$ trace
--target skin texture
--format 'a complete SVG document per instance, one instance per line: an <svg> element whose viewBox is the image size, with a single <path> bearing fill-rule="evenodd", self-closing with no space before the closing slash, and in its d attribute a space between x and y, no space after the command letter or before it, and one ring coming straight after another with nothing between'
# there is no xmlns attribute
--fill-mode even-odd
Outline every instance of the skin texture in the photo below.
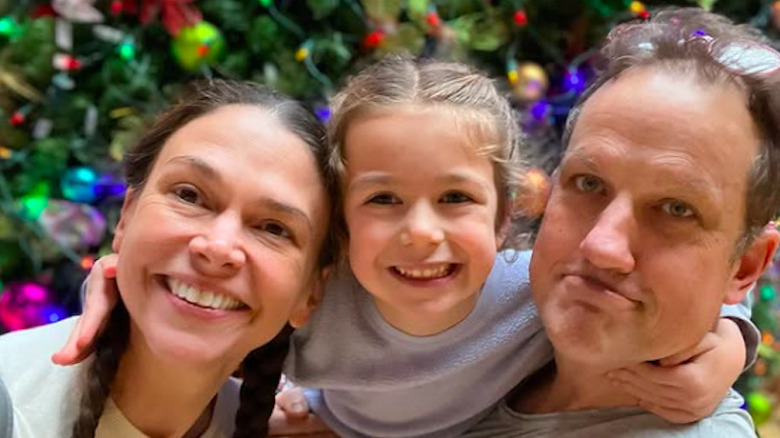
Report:
<svg viewBox="0 0 780 438"><path fill-rule="evenodd" d="M480 146L451 113L440 108L407 106L366 116L351 123L345 138L345 150L347 165L345 212L350 238L349 259L353 273L374 298L379 311L390 324L409 334L424 335L438 333L460 322L474 307L480 290L492 267L500 242L496 229L498 198L492 163L487 155L479 153ZM434 269L444 267L452 272L435 279L411 280L400 271Z"/></svg>
<svg viewBox="0 0 780 438"><path fill-rule="evenodd" d="M558 373L538 408L545 411L636 403L631 397L615 395L615 388L603 382L605 372L667 357L695 346L716 323L719 306L739 302L767 265L777 244L777 232L766 232L740 257L733 261L735 246L743 230L748 169L758 150L758 140L742 93L732 84L704 84L692 77L654 68L631 69L593 95L583 109L557 176L535 247L531 268L532 290L550 338L555 347Z"/></svg>
<svg viewBox="0 0 780 438"><path fill-rule="evenodd" d="M112 395L122 412L141 430L150 435L181 435L201 412L218 389L249 351L269 341L289 320L297 324L304 321L310 309L309 297L319 286L318 252L325 235L328 207L326 193L319 180L316 164L306 144L283 127L270 113L252 106L230 105L218 109L185 125L170 137L157 158L144 187L128 193L114 240L114 249L118 254L117 281L120 294L131 317L130 341L119 368ZM207 309L190 304L170 293L170 279L239 299L244 305L234 310ZM149 400L155 400L165 410L148 410Z"/></svg>

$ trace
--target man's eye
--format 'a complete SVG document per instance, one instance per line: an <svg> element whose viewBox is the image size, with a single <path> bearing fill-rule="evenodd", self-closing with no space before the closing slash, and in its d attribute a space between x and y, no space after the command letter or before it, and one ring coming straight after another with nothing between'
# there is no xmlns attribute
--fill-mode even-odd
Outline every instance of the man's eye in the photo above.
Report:
<svg viewBox="0 0 780 438"><path fill-rule="evenodd" d="M367 202L371 204L386 205L390 205L399 203L399 200L391 194L385 193L384 194L380 194L372 196Z"/></svg>
<svg viewBox="0 0 780 438"><path fill-rule="evenodd" d="M689 218L694 216L695 214L694 210L687 204L683 202L679 201L667 201L662 204L662 210L666 213L674 217L681 218Z"/></svg>
<svg viewBox="0 0 780 438"><path fill-rule="evenodd" d="M181 200L188 203L198 205L202 203L200 194L197 190L189 186L179 186L174 191L175 195Z"/></svg>
<svg viewBox="0 0 780 438"><path fill-rule="evenodd" d="M472 198L465 194L461 192L451 192L442 196L442 197L440 202L445 203L463 203L468 202L472 200Z"/></svg>
<svg viewBox="0 0 780 438"><path fill-rule="evenodd" d="M574 182L576 187L580 192L587 193L598 193L603 191L604 189L602 181L598 178L594 176L590 175L580 175L575 177Z"/></svg>

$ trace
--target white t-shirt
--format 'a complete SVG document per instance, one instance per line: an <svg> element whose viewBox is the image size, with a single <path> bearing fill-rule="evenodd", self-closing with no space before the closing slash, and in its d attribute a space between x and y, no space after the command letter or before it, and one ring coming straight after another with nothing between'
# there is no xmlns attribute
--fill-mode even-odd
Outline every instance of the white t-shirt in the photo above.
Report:
<svg viewBox="0 0 780 438"><path fill-rule="evenodd" d="M85 371L90 363L89 359L79 365L64 367L52 364L50 356L62 347L78 319L74 317L56 323L32 329L9 333L0 337L0 377L7 387L13 407L13 438L59 438L71 436L73 424L78 415ZM229 438L234 430L234 421L239 402L240 380L230 378L223 386L218 395L211 423L201 438ZM148 438L128 421L114 403L108 399L97 429L96 438Z"/></svg>

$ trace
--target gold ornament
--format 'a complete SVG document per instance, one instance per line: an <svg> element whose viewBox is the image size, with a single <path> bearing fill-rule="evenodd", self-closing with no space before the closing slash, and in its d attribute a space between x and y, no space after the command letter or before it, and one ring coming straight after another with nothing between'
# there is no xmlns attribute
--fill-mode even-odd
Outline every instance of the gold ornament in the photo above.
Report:
<svg viewBox="0 0 780 438"><path fill-rule="evenodd" d="M531 62L525 62L518 65L515 81L513 77L509 78L512 85L513 94L519 99L526 101L536 101L543 97L546 93L549 86L549 80L545 71L542 67L535 63Z"/></svg>

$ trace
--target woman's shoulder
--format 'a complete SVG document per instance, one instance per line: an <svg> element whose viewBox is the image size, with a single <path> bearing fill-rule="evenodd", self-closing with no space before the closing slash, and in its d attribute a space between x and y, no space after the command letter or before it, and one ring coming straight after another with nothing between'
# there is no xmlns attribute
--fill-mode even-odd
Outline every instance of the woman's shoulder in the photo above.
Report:
<svg viewBox="0 0 780 438"><path fill-rule="evenodd" d="M62 347L77 322L77 317L72 317L58 322L34 328L7 333L0 336L0 373L14 364L24 367L26 362L36 363L39 359L44 358L50 363L49 359L51 355Z"/></svg>
<svg viewBox="0 0 780 438"><path fill-rule="evenodd" d="M58 366L51 362L51 355L63 345L76 322L76 318L71 318L56 323L31 329L8 333L0 336L0 377L5 383L13 406L15 437L59 436L69 428L69 424L79 405L80 392L79 388L82 365L66 367Z"/></svg>

